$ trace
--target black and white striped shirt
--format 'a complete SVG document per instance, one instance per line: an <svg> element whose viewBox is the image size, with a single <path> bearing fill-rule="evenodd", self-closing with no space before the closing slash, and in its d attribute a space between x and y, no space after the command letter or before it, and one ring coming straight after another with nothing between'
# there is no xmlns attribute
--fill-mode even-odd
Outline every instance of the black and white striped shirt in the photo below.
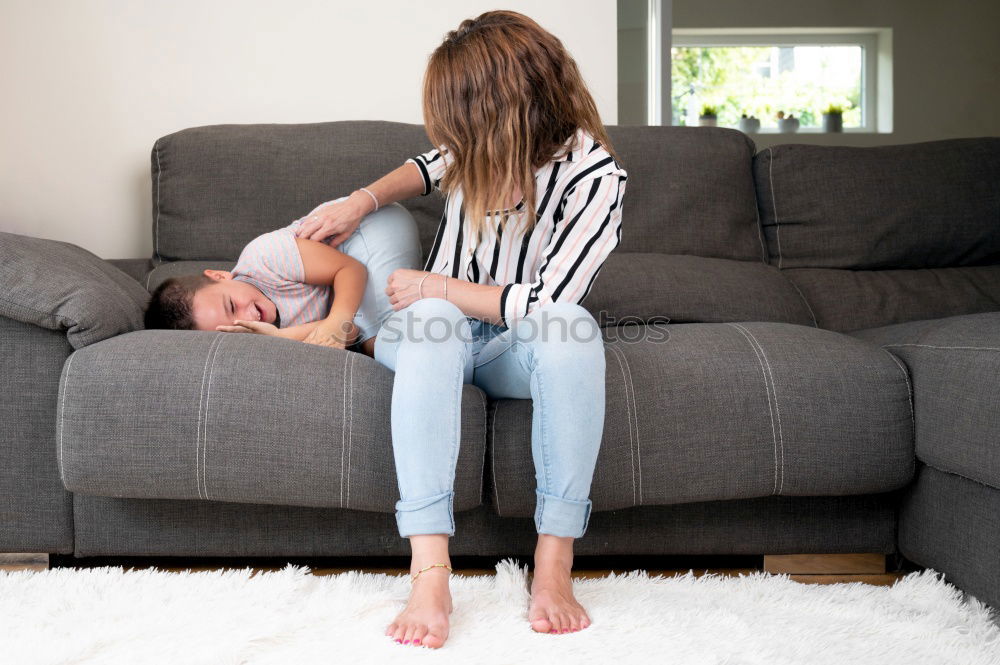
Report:
<svg viewBox="0 0 1000 665"><path fill-rule="evenodd" d="M536 170L536 208L538 219L531 233L526 236L522 231L526 224L523 197L513 210L523 212L510 215L504 230L500 232L498 215L493 226L487 225L483 240L474 248L471 225L465 223L460 187L449 196L424 270L487 285L504 285L500 301L500 312L506 326L541 306L555 301L579 303L585 299L605 260L620 242L622 201L628 174L587 131L579 127L549 162ZM441 147L405 160L417 165L424 180L424 197L437 188L451 158Z"/></svg>

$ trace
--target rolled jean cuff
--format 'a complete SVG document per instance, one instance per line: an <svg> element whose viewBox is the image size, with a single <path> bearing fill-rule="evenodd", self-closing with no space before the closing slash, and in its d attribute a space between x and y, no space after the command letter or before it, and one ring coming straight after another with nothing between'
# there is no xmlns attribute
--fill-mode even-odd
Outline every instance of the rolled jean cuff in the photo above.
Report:
<svg viewBox="0 0 1000 665"><path fill-rule="evenodd" d="M453 515L453 503L454 491L449 491L441 494L420 499L406 501L400 500L395 503L397 526L401 537L407 537L411 535L436 534L447 534L452 537L455 533L455 527Z"/></svg>
<svg viewBox="0 0 1000 665"><path fill-rule="evenodd" d="M534 518L537 532L562 537L580 538L586 532L593 502L589 499L581 501L561 498L545 494L536 488L536 510Z"/></svg>

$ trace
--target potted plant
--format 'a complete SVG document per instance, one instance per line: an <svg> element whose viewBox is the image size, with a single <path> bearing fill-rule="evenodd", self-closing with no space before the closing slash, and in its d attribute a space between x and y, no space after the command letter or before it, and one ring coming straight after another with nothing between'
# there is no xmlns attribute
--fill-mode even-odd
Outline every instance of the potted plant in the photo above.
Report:
<svg viewBox="0 0 1000 665"><path fill-rule="evenodd" d="M783 111L779 111L777 114L777 121L779 132L797 132L800 126L799 118L795 118L794 114L790 114L786 117Z"/></svg>
<svg viewBox="0 0 1000 665"><path fill-rule="evenodd" d="M718 109L715 105L702 105L701 113L699 117L699 126L717 126L717 113Z"/></svg>
<svg viewBox="0 0 1000 665"><path fill-rule="evenodd" d="M739 129L745 133L757 133L760 128L760 120L752 115L748 117L746 113L743 113L738 124Z"/></svg>
<svg viewBox="0 0 1000 665"><path fill-rule="evenodd" d="M823 127L825 132L843 132L843 107L838 105L830 104L822 114L822 119Z"/></svg>

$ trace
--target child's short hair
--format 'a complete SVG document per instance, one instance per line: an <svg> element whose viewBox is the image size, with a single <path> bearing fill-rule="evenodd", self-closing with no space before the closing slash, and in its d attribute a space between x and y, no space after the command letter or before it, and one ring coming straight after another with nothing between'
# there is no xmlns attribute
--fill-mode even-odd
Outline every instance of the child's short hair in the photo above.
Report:
<svg viewBox="0 0 1000 665"><path fill-rule="evenodd" d="M196 292L216 281L202 273L197 273L169 278L160 284L154 291L144 315L145 329L162 329L195 330L195 324L193 316L193 299Z"/></svg>

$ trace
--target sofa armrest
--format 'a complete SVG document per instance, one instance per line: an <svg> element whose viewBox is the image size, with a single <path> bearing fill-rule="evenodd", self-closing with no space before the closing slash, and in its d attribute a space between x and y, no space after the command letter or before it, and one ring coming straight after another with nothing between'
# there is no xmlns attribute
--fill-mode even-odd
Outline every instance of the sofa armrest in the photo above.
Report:
<svg viewBox="0 0 1000 665"><path fill-rule="evenodd" d="M132 258L128 259L104 259L109 263L127 274L141 284L143 284L147 275L154 267L153 261L149 258Z"/></svg>
<svg viewBox="0 0 1000 665"><path fill-rule="evenodd" d="M71 553L74 545L72 510L72 495L65 490L59 479L55 446L55 415L60 374L65 360L72 350L64 334L0 316L0 373L5 378L0 393L0 552L32 552Z"/></svg>
<svg viewBox="0 0 1000 665"><path fill-rule="evenodd" d="M903 323L856 332L851 335L878 344L906 366L911 381L915 408L915 448L918 459L930 466L1000 489L1000 447L998 440L1000 425L1000 312L987 312Z"/></svg>

